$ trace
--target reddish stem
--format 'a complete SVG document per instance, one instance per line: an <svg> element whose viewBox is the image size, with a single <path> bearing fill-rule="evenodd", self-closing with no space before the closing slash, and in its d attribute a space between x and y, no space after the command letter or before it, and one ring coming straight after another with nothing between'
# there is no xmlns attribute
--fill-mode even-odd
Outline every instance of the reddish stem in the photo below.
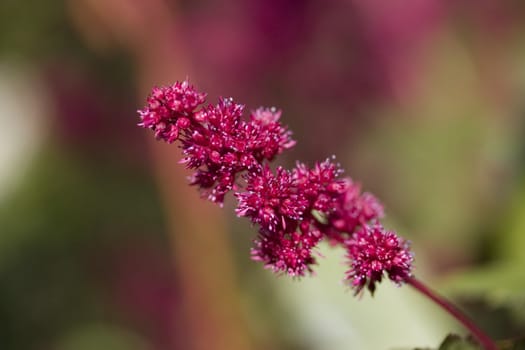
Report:
<svg viewBox="0 0 525 350"><path fill-rule="evenodd" d="M498 350L498 348L493 340L488 336L469 319L465 314L443 297L437 294L419 280L412 276L407 278L405 281L421 293L432 300L445 310L469 330L472 335L477 339L484 349L489 350Z"/></svg>

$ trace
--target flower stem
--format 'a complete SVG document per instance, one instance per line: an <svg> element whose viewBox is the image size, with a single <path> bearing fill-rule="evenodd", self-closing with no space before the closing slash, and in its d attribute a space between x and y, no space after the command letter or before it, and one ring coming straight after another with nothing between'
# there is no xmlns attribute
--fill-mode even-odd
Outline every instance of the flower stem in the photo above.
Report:
<svg viewBox="0 0 525 350"><path fill-rule="evenodd" d="M412 276L407 278L405 281L414 288L421 293L432 300L436 303L451 315L470 331L470 332L486 350L498 350L498 348L493 340L488 336L477 326L461 311L445 298L437 294L419 280Z"/></svg>

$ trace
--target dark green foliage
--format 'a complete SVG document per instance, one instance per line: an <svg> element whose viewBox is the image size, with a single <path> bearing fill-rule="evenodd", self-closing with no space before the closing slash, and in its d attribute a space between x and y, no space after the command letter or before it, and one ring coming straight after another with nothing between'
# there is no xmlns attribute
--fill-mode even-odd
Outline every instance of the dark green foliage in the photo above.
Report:
<svg viewBox="0 0 525 350"><path fill-rule="evenodd" d="M86 324L97 323L115 319L112 308L107 304L106 287L101 276L108 267L99 259L104 257L105 249L116 249L123 242L137 237L155 242L158 247L167 246L164 242L161 212L152 183L136 169L132 170L116 162L111 164L70 155L66 151L48 150L40 154L17 188L0 208L0 226L2 230L0 237L0 349L5 350L41 349L44 344L51 344L64 333Z"/></svg>

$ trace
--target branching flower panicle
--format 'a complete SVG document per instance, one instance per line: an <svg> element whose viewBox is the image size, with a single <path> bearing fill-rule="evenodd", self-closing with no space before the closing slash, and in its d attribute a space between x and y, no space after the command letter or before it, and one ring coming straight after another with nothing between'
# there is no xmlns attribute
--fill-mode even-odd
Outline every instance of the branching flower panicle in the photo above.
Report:
<svg viewBox="0 0 525 350"><path fill-rule="evenodd" d="M313 273L317 245L324 239L345 249L349 267L344 280L359 294L366 288L372 295L385 275L397 285L407 283L442 307L470 330L486 350L498 350L496 344L457 309L432 291L412 275L413 256L407 242L393 231L386 231L378 220L383 217L383 206L371 193L361 193L360 186L347 177L341 178L343 172L340 166L329 159L316 164L311 168L299 162L291 171L278 167L273 171L269 163L279 154L295 145L289 130L280 123L281 111L271 108L260 108L251 112L247 120L243 119L244 106L236 103L230 98L220 99L217 105L203 106L206 96L185 81L166 87L154 88L147 100L147 106L138 111L140 119L139 126L152 130L157 139L170 143L178 141L183 153L182 163L194 171L189 183L197 186L205 197L220 205L231 190L238 201L237 215L249 218L258 229L258 235L251 250L252 259L263 263L265 267L279 274L300 277Z"/></svg>
<svg viewBox="0 0 525 350"><path fill-rule="evenodd" d="M349 178L342 178L343 169L331 159L316 163L312 168L300 162L290 171L278 166L274 171L269 164L279 154L295 145L288 128L280 123L281 111L274 108L260 108L251 112L247 118L243 119L244 106L236 103L230 98L221 98L217 105L203 106L206 96L185 81L166 87L154 88L149 97L145 108L139 111L140 121L139 126L153 130L157 139L170 143L178 141L183 153L182 163L194 171L189 183L198 187L203 195L215 203L222 204L226 195L232 190L238 201L236 215L247 217L258 229L259 233L251 253L253 260L260 261L268 268L278 273L299 276L311 273L316 262L314 255L318 243L324 239L346 248L351 268L346 277L358 291L366 285L372 293L384 272L395 282L400 284L410 273L412 258L406 245L392 231L384 234L373 223L383 216L383 208L379 201L370 193L361 193L361 188Z"/></svg>
<svg viewBox="0 0 525 350"><path fill-rule="evenodd" d="M236 180L239 174L246 171L257 171L265 161L270 161L284 150L292 147L296 143L291 138L291 133L279 122L280 112L274 109L259 109L251 113L249 120L242 120L244 106L236 103L230 98L220 99L218 104L199 108L205 101L206 94L199 92L185 80L168 87L154 88L149 97L147 105L144 109L138 111L141 120L139 126L154 130L156 138L170 143L179 140L184 156L181 161L187 168L196 170L191 179L191 184L199 187L204 195L213 201L222 204L227 193L234 189Z"/></svg>

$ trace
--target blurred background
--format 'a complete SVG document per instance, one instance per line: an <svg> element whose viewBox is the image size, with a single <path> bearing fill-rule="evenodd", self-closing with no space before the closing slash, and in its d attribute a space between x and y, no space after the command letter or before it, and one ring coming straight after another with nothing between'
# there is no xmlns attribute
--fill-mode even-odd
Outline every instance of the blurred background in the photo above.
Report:
<svg viewBox="0 0 525 350"><path fill-rule="evenodd" d="M343 252L323 246L317 276L296 281L274 275L249 259L249 249L255 233L246 220L235 219L231 197L222 210L200 199L195 189L186 185L186 172L178 163L179 148L155 142L150 132L137 128L137 109L141 108L151 87L189 78L214 104L219 96L231 96L251 110L261 106L278 106L299 144L278 160L291 168L297 159L311 163L334 154L351 176L385 202L387 225L412 241L416 257L416 275L458 303L490 335L501 340L525 335L525 39L525 3L520 0L410 0L399 2L344 0L182 0L53 0L38 2L6 0L0 1L0 166L0 349L115 349L320 350L436 347L448 332L465 333L456 323L408 287L398 288L385 281L374 297L354 298L341 281L344 273Z"/></svg>

